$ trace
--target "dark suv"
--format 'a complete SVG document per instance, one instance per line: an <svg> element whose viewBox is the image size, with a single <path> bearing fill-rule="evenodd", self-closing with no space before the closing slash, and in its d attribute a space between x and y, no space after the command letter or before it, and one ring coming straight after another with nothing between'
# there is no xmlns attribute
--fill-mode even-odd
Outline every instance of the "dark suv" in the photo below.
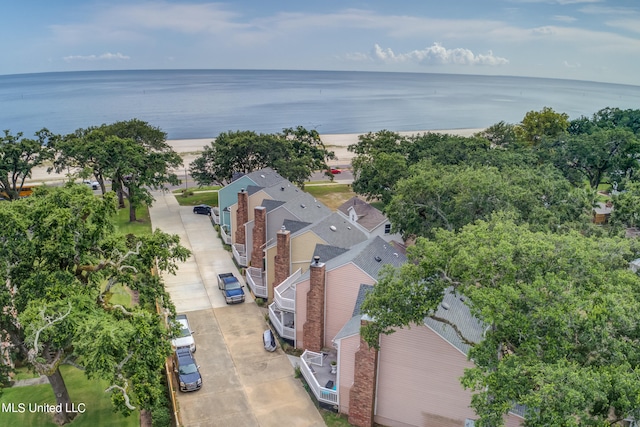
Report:
<svg viewBox="0 0 640 427"><path fill-rule="evenodd" d="M183 392L199 390L202 386L202 378L199 372L199 367L196 362L195 358L188 347L181 347L176 350L174 362L174 372L176 372L178 376L179 388Z"/></svg>
<svg viewBox="0 0 640 427"><path fill-rule="evenodd" d="M205 204L201 204L193 207L193 213L200 214L209 215L210 217L211 213L211 206Z"/></svg>

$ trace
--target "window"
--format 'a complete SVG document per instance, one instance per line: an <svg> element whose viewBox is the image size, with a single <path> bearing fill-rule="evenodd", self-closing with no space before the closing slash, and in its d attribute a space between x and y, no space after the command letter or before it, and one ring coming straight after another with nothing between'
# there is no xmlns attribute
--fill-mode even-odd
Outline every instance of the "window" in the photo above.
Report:
<svg viewBox="0 0 640 427"><path fill-rule="evenodd" d="M387 223L386 225L385 223L385 234L390 234L391 232L391 224Z"/></svg>

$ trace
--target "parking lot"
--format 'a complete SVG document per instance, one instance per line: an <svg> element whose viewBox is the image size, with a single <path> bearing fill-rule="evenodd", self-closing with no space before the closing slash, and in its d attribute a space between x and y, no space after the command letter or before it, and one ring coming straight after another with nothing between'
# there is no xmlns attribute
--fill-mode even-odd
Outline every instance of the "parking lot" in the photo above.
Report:
<svg viewBox="0 0 640 427"><path fill-rule="evenodd" d="M204 384L199 391L178 394L180 417L184 426L325 426L323 420L299 380L294 378L294 371L286 355L279 349L273 353L265 351L262 344L262 335L267 326L263 313L248 294L245 304L227 305L217 286L217 273L232 272L244 283L231 258L231 254L223 248L220 240L206 215L193 215L191 207L180 207L173 195L156 192L154 205L150 210L153 227L180 236L182 244L193 252L186 262L180 264L177 275L164 277L165 283L178 313L187 313L197 346L196 356Z"/></svg>

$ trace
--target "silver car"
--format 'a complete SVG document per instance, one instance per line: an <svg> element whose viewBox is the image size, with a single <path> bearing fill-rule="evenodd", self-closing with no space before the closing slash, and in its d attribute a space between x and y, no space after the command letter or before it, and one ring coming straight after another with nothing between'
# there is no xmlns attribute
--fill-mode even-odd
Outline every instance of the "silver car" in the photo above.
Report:
<svg viewBox="0 0 640 427"><path fill-rule="evenodd" d="M180 335L172 340L172 345L175 349L183 347L189 347L191 352L196 352L196 346L195 341L193 337L193 332L190 328L188 320L186 314L181 314L176 316L176 321L180 327Z"/></svg>

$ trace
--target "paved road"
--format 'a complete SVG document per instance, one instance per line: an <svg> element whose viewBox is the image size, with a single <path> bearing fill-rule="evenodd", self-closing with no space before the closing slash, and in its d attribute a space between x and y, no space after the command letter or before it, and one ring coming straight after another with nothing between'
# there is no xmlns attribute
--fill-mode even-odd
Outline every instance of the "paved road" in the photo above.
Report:
<svg viewBox="0 0 640 427"><path fill-rule="evenodd" d="M203 377L203 388L197 392L177 394L182 422L187 427L208 426L314 426L325 426L323 420L299 381L293 377L293 369L286 355L279 349L273 353L266 352L262 345L262 334L266 327L265 316L250 297L242 304L227 306L217 286L216 274L232 271L242 280L228 252L223 247L207 216L193 214L191 207L180 207L173 195L156 192L154 205L150 210L153 227L180 236L182 244L193 252L191 258L180 265L176 276L164 275L165 284L179 313L187 313L197 345L196 357Z"/></svg>

